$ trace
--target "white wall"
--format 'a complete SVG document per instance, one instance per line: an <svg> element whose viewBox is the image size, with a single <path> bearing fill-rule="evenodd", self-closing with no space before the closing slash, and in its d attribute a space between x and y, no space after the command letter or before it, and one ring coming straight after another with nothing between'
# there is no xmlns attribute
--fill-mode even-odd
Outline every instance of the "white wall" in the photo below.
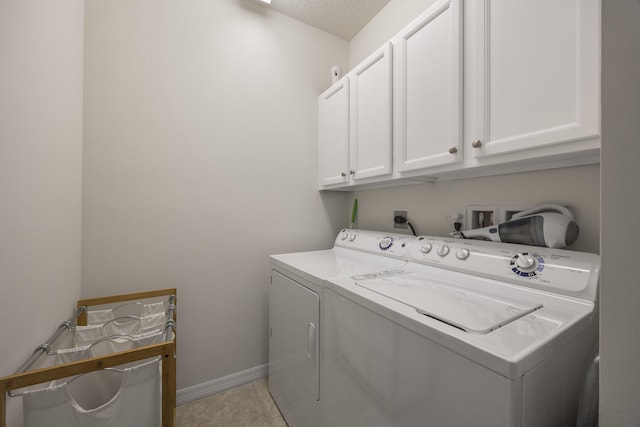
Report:
<svg viewBox="0 0 640 427"><path fill-rule="evenodd" d="M3 302L0 312L0 361L0 377L11 374L72 314L75 301L80 295L81 166L82 146L83 3L76 0L60 0L53 2L42 0L2 0L0 4L0 278ZM19 399L8 398L7 425L19 425Z"/></svg>
<svg viewBox="0 0 640 427"><path fill-rule="evenodd" d="M637 79L640 74L640 27L640 3L636 1L603 1L602 8L603 15L602 88L603 107L602 192L602 259L603 265L601 277L601 403L600 408L601 426L640 426L640 406L637 401L640 394L640 284L638 277L637 247L640 240L638 225L640 209L640 146L640 86Z"/></svg>
<svg viewBox="0 0 640 427"><path fill-rule="evenodd" d="M317 96L331 84L330 66L348 63L348 43L249 1L90 0L86 1L85 124L83 216L83 297L176 286L179 294L178 389L182 389L267 363L268 299L268 254L330 247L339 229L348 223L347 194L317 192Z"/></svg>

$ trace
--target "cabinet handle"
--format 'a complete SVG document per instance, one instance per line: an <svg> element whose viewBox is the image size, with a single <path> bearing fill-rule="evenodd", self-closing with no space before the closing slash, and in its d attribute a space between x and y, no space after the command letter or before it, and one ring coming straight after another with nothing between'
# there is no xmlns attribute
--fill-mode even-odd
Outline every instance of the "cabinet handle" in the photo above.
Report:
<svg viewBox="0 0 640 427"><path fill-rule="evenodd" d="M456 154L458 151L457 147L453 146L449 148L448 152L451 154Z"/></svg>
<svg viewBox="0 0 640 427"><path fill-rule="evenodd" d="M348 172L352 175L355 175L355 171L354 170L350 170L350 172Z"/></svg>
<svg viewBox="0 0 640 427"><path fill-rule="evenodd" d="M346 177L346 173L345 172L341 172L341 176L344 177Z"/></svg>
<svg viewBox="0 0 640 427"><path fill-rule="evenodd" d="M472 142L472 147L475 148L480 148L482 146L482 142L478 139L477 139Z"/></svg>

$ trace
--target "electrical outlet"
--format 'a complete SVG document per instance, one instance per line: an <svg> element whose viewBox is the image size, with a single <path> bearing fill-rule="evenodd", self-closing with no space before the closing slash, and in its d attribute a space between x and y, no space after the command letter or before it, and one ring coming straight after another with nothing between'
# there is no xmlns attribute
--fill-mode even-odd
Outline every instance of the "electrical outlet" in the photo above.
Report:
<svg viewBox="0 0 640 427"><path fill-rule="evenodd" d="M533 206L527 205L501 205L497 206L472 205L467 206L466 217L466 229L473 229L485 227L502 223L511 220L513 215L522 211L530 209Z"/></svg>
<svg viewBox="0 0 640 427"><path fill-rule="evenodd" d="M394 216L393 220L394 224L394 228L407 229L407 224L408 218L407 211L394 211ZM402 220L397 221L396 218L402 218Z"/></svg>
<svg viewBox="0 0 640 427"><path fill-rule="evenodd" d="M472 205L467 207L467 220L466 229L472 229L481 228L497 224L499 221L499 208L496 206Z"/></svg>
<svg viewBox="0 0 640 427"><path fill-rule="evenodd" d="M511 220L513 215L525 210L531 209L534 206L528 205L510 205L506 206L500 206L500 222L505 222Z"/></svg>

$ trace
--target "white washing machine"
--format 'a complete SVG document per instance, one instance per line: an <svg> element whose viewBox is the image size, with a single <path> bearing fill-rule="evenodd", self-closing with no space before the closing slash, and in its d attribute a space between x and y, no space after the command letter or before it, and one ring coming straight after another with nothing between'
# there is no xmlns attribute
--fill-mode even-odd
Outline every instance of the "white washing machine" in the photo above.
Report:
<svg viewBox="0 0 640 427"><path fill-rule="evenodd" d="M271 255L270 290L269 390L283 415L290 426L321 426L321 400L322 340L321 323L324 287L326 279L342 274L349 276L375 271L400 269L406 265L410 247L416 237L361 230L345 230L338 234L333 248L328 250L276 255Z"/></svg>
<svg viewBox="0 0 640 427"><path fill-rule="evenodd" d="M341 276L327 280L324 299L324 350L322 420L326 426L575 426L580 390L590 357L598 339L597 298L599 259L596 255L563 250L479 241L428 237L421 237L412 247L408 263L402 271L382 271L378 274Z"/></svg>

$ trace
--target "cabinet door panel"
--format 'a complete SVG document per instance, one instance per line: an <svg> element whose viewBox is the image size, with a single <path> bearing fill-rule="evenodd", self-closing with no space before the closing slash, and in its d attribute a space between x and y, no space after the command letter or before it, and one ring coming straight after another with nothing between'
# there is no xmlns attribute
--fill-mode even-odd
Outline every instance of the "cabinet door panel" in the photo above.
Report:
<svg viewBox="0 0 640 427"><path fill-rule="evenodd" d="M479 4L476 22L476 55L477 60L475 138L483 143L473 154L479 157L538 147L597 136L599 131L598 56L599 44L598 40L599 26L597 0L542 0L533 2L526 0L485 0Z"/></svg>
<svg viewBox="0 0 640 427"><path fill-rule="evenodd" d="M379 176L391 173L392 129L392 103L391 99L392 81L391 45L389 43L355 68L351 74L351 168L354 172L354 180Z"/></svg>
<svg viewBox="0 0 640 427"><path fill-rule="evenodd" d="M319 99L319 178L321 186L334 185L348 182L349 158L349 80L346 78L322 94Z"/></svg>
<svg viewBox="0 0 640 427"><path fill-rule="evenodd" d="M461 118L462 92L461 88L462 64L461 36L462 22L461 3L457 0L440 2L430 9L395 39L398 84L396 96L398 112L397 118L398 170L408 171L462 161L461 140Z"/></svg>

